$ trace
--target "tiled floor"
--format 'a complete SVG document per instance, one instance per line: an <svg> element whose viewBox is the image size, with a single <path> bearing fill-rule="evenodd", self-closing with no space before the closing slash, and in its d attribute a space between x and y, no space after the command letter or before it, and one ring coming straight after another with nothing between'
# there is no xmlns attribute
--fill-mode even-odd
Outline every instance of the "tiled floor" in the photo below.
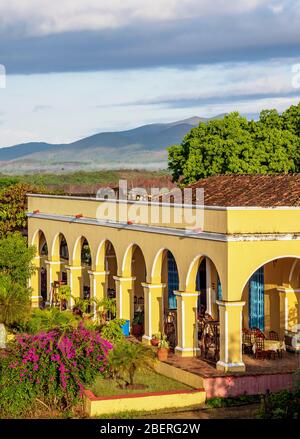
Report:
<svg viewBox="0 0 300 439"><path fill-rule="evenodd" d="M240 376L245 375L257 375L292 372L300 368L300 355L286 352L282 359L270 360L258 360L252 357L245 355L242 357L246 366L246 372L230 372L231 375L236 375ZM205 378L223 376L228 376L228 374L216 370L215 364L207 362L199 358L182 358L174 354L170 353L167 362L168 363L182 369L199 375Z"/></svg>

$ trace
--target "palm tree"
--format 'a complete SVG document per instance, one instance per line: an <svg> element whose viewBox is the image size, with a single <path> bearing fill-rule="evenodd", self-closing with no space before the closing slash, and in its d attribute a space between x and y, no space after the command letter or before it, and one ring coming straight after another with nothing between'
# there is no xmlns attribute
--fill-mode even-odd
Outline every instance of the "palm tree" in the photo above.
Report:
<svg viewBox="0 0 300 439"><path fill-rule="evenodd" d="M134 378L137 371L143 370L147 369L153 365L155 358L155 352L150 348L138 343L125 342L127 343L121 343L112 350L109 355L109 363L113 378L117 381L125 382L125 386L132 386L134 383Z"/></svg>

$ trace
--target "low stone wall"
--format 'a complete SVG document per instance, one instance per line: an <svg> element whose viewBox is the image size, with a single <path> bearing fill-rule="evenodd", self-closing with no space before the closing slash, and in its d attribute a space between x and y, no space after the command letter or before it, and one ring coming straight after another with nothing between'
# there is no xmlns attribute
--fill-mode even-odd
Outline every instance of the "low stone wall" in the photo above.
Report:
<svg viewBox="0 0 300 439"><path fill-rule="evenodd" d="M220 397L232 397L244 395L250 395L265 394L268 389L271 392L277 392L283 390L293 390L295 387L295 373L284 373L282 374L278 373L276 374L250 375L236 376L229 376L205 378L203 380L203 386L206 392L207 398Z"/></svg>
<svg viewBox="0 0 300 439"><path fill-rule="evenodd" d="M90 416L100 416L106 414L112 414L127 411L150 411L175 408L184 408L197 406L199 407L205 403L205 392L202 390L198 390L186 390L150 393L144 393L124 395L119 395L107 397L97 397L89 390L84 390L84 406L86 413Z"/></svg>
<svg viewBox="0 0 300 439"><path fill-rule="evenodd" d="M164 362L157 361L154 366L154 370L158 373L180 382L189 386L196 389L203 389L204 385L204 381L203 377L176 367Z"/></svg>

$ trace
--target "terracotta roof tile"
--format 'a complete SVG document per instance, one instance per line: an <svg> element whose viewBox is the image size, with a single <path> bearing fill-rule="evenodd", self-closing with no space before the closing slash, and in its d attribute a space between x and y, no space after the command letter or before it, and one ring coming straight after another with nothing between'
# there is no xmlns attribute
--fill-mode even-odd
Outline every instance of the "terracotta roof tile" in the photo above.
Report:
<svg viewBox="0 0 300 439"><path fill-rule="evenodd" d="M194 184L190 185L191 188L204 188L204 193L205 205L216 206L254 206L261 207L284 206L300 206L300 174L288 174L266 175L254 174L256 175L222 175L214 176L200 180Z"/></svg>

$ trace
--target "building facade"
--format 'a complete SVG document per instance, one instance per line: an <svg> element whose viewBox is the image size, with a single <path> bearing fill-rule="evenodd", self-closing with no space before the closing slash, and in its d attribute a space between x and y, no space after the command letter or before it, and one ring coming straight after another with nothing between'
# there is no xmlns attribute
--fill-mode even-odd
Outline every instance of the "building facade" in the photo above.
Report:
<svg viewBox="0 0 300 439"><path fill-rule="evenodd" d="M132 322L137 310L143 310L144 327L143 342L149 343L153 334L164 330L165 312L170 311L176 315L175 353L182 356L194 356L199 354L198 329L197 321L200 307L220 322L220 355L217 368L224 371L241 371L245 369L242 351L242 328L257 327L265 331L275 330L282 338L287 330L296 332L299 321L300 283L300 206L235 206L217 205L184 207L194 214L201 209L204 224L200 229L186 228L184 221L179 224L176 220L178 205L167 206L163 203L156 205L159 220L154 223L150 214L140 212L147 203L141 202L137 206L132 202L101 200L90 198L34 194L28 196L28 244L36 246L35 265L37 269L31 280L33 306L38 306L42 300L48 301L53 282L64 280L69 284L73 296L82 297L86 295L100 299L116 291L117 316ZM139 210L139 221L131 220L133 208ZM164 209L168 209L169 218L166 222Z"/></svg>

